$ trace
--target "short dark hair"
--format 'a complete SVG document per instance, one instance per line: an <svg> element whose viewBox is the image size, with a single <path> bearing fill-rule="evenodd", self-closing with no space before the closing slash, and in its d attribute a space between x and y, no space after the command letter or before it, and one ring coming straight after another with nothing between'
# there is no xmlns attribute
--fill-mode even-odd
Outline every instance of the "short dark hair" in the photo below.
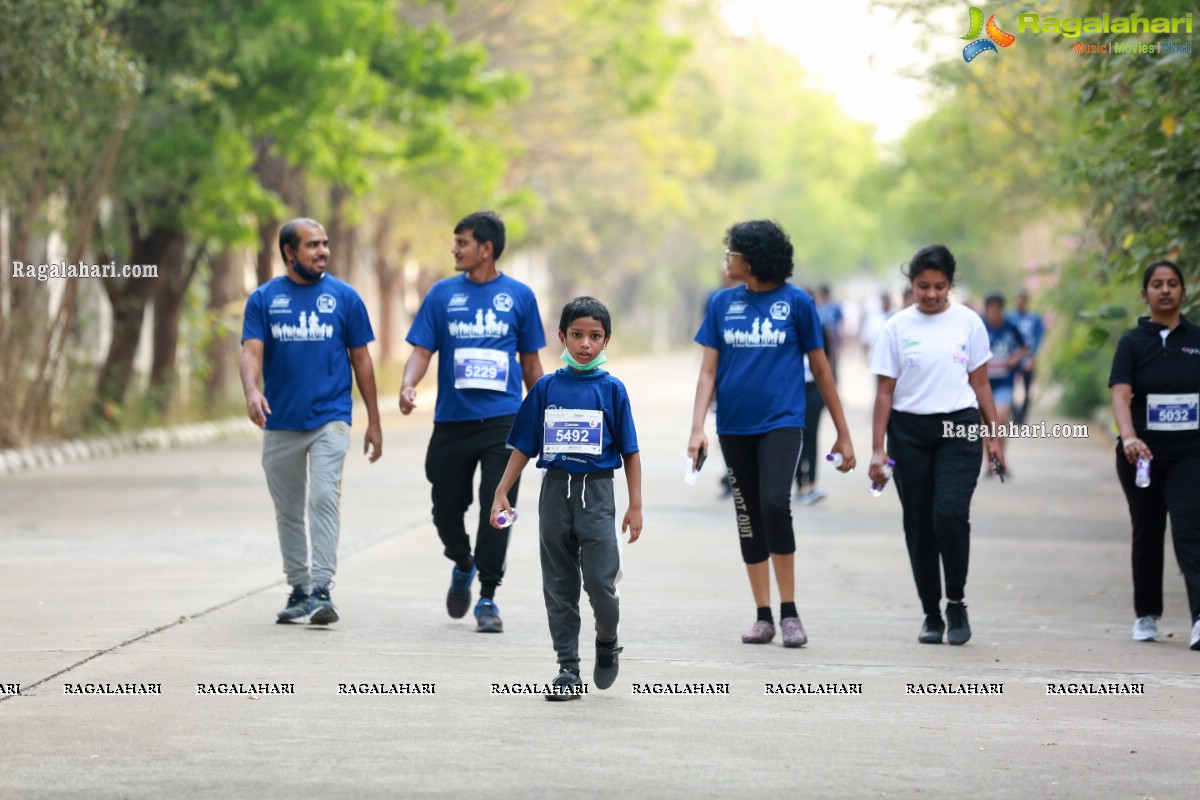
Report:
<svg viewBox="0 0 1200 800"><path fill-rule="evenodd" d="M1180 269L1174 262L1167 260L1160 260L1149 265L1143 272L1142 281L1143 291L1148 290L1148 285L1154 273L1158 268L1165 267L1173 270L1178 278L1181 286L1186 288L1184 278Z"/></svg>
<svg viewBox="0 0 1200 800"><path fill-rule="evenodd" d="M299 230L301 226L323 228L321 224L312 218L300 217L288 221L281 227L279 235L279 250L286 267L291 265L285 251L285 245L296 249L300 242L300 235Z"/></svg>
<svg viewBox="0 0 1200 800"><path fill-rule="evenodd" d="M732 250L742 254L754 276L763 282L782 283L794 273L793 247L787 234L778 224L769 220L753 220L735 224L728 229L724 242Z"/></svg>
<svg viewBox="0 0 1200 800"><path fill-rule="evenodd" d="M494 211L479 211L468 215L459 221L454 229L454 234L459 234L468 229L472 232L475 241L481 244L489 241L492 245L492 254L493 260L498 260L505 248L506 241L505 226L502 220Z"/></svg>
<svg viewBox="0 0 1200 800"><path fill-rule="evenodd" d="M939 244L932 244L921 248L913 257L906 267L902 269L902 274L911 281L922 272L930 269L940 271L944 274L953 286L956 266L955 258L946 246Z"/></svg>
<svg viewBox="0 0 1200 800"><path fill-rule="evenodd" d="M575 320L586 317L593 318L601 324L604 330L606 340L611 337L611 317L607 308L599 301L589 296L581 296L572 300L565 305L560 316L559 331L565 335L570 324Z"/></svg>
<svg viewBox="0 0 1200 800"><path fill-rule="evenodd" d="M994 292L987 295L985 298L984 304L985 308L990 305L996 304L1003 308L1005 307L1006 303L1004 295L998 292Z"/></svg>

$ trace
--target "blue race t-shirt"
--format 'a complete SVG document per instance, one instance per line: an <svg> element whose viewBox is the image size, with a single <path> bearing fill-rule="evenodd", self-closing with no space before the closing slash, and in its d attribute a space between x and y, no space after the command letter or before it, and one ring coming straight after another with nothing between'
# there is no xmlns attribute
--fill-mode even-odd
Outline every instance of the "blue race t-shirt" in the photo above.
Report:
<svg viewBox="0 0 1200 800"><path fill-rule="evenodd" d="M331 421L351 422L352 398L351 394L352 372L349 350L364 346L375 339L365 306L355 289L327 273L315 284L301 284L283 275L258 287L246 301L241 342L255 338L263 342L263 392L272 411L265 420L267 430L311 431Z"/></svg>
<svg viewBox="0 0 1200 800"><path fill-rule="evenodd" d="M464 274L444 279L434 284L423 301L406 339L410 344L439 353L437 398L434 415L434 422L452 422L488 419L515 414L521 404L523 373L519 360L520 354L533 353L546 346L545 336L535 296L528 286L502 273L495 279L483 284L472 282Z"/></svg>
<svg viewBox="0 0 1200 800"><path fill-rule="evenodd" d="M1035 312L1029 311L1023 314L1015 311L1007 316L1008 321L1014 324L1023 336L1025 343L1030 349L1030 356L1037 355L1044 337L1045 329L1041 316Z"/></svg>
<svg viewBox="0 0 1200 800"><path fill-rule="evenodd" d="M805 354L824 347L821 324L813 299L808 293L790 284L785 283L769 292L750 292L744 285L723 290L712 297L707 314L695 338L696 342L719 352L716 380L718 434L753 435L784 427L804 427L805 409Z"/></svg>
<svg viewBox="0 0 1200 800"><path fill-rule="evenodd" d="M1013 387L1016 368L1008 366L1008 360L1026 344L1024 337L1014 324L1006 319L997 328L986 325L992 357L988 364L988 376L991 388Z"/></svg>
<svg viewBox="0 0 1200 800"><path fill-rule="evenodd" d="M521 405L507 440L509 445L531 458L537 457L536 467L556 468L577 474L620 468L623 464L622 457L639 451L629 398L622 382L601 369L582 372L565 367L539 379Z"/></svg>

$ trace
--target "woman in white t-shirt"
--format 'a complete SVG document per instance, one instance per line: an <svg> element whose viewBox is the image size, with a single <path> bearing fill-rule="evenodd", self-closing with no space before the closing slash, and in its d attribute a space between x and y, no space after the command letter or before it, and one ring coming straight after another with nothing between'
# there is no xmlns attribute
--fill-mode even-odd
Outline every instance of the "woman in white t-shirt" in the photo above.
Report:
<svg viewBox="0 0 1200 800"><path fill-rule="evenodd" d="M970 503L981 467L980 416L991 425L997 418L986 367L991 356L987 331L978 313L948 300L956 265L953 255L943 245L929 245L916 252L906 271L915 295L915 303L886 320L872 351L871 370L877 377L869 477L880 485L886 483L885 465L894 460L894 478L903 509L903 524L913 575L926 618L918 638L921 643L941 643L944 632L950 645L966 644L971 635L964 597L969 558L970 532ZM1003 470L1003 456L998 438L983 439L989 458ZM943 568L946 582L946 622L940 612Z"/></svg>

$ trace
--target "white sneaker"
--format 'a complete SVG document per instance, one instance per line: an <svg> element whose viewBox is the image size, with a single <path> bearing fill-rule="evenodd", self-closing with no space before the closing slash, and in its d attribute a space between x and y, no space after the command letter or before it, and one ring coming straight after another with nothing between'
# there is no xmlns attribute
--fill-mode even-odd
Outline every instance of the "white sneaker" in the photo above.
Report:
<svg viewBox="0 0 1200 800"><path fill-rule="evenodd" d="M1136 619L1133 628L1133 639L1136 641L1159 641L1161 637L1156 624L1158 618L1154 616L1144 616Z"/></svg>
<svg viewBox="0 0 1200 800"><path fill-rule="evenodd" d="M1200 650L1200 618L1195 623L1192 629L1190 641L1190 649L1195 650Z"/></svg>
<svg viewBox="0 0 1200 800"><path fill-rule="evenodd" d="M813 505L826 497L826 493L822 490L818 489L814 489L801 496L800 501L805 505Z"/></svg>

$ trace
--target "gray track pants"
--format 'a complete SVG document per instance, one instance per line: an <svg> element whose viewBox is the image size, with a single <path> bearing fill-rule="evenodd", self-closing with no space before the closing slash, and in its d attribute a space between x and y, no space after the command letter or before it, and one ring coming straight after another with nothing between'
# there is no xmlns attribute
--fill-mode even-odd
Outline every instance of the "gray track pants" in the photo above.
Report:
<svg viewBox="0 0 1200 800"><path fill-rule="evenodd" d="M581 585L588 595L594 612L596 638L606 642L616 640L619 618L619 597L616 587L620 558L615 522L615 505L612 472L571 476L563 470L550 469L543 480L539 502L540 557L549 628L560 665L578 669L581 620L579 606Z"/></svg>
<svg viewBox="0 0 1200 800"><path fill-rule="evenodd" d="M291 431L269 430L264 432L262 463L275 509L280 548L289 585L309 591L315 586L328 586L336 570L338 541L340 528L340 494L344 460L350 444L350 425L336 420L311 431ZM309 530L311 537L311 572L309 566L310 552L305 525L306 498Z"/></svg>

